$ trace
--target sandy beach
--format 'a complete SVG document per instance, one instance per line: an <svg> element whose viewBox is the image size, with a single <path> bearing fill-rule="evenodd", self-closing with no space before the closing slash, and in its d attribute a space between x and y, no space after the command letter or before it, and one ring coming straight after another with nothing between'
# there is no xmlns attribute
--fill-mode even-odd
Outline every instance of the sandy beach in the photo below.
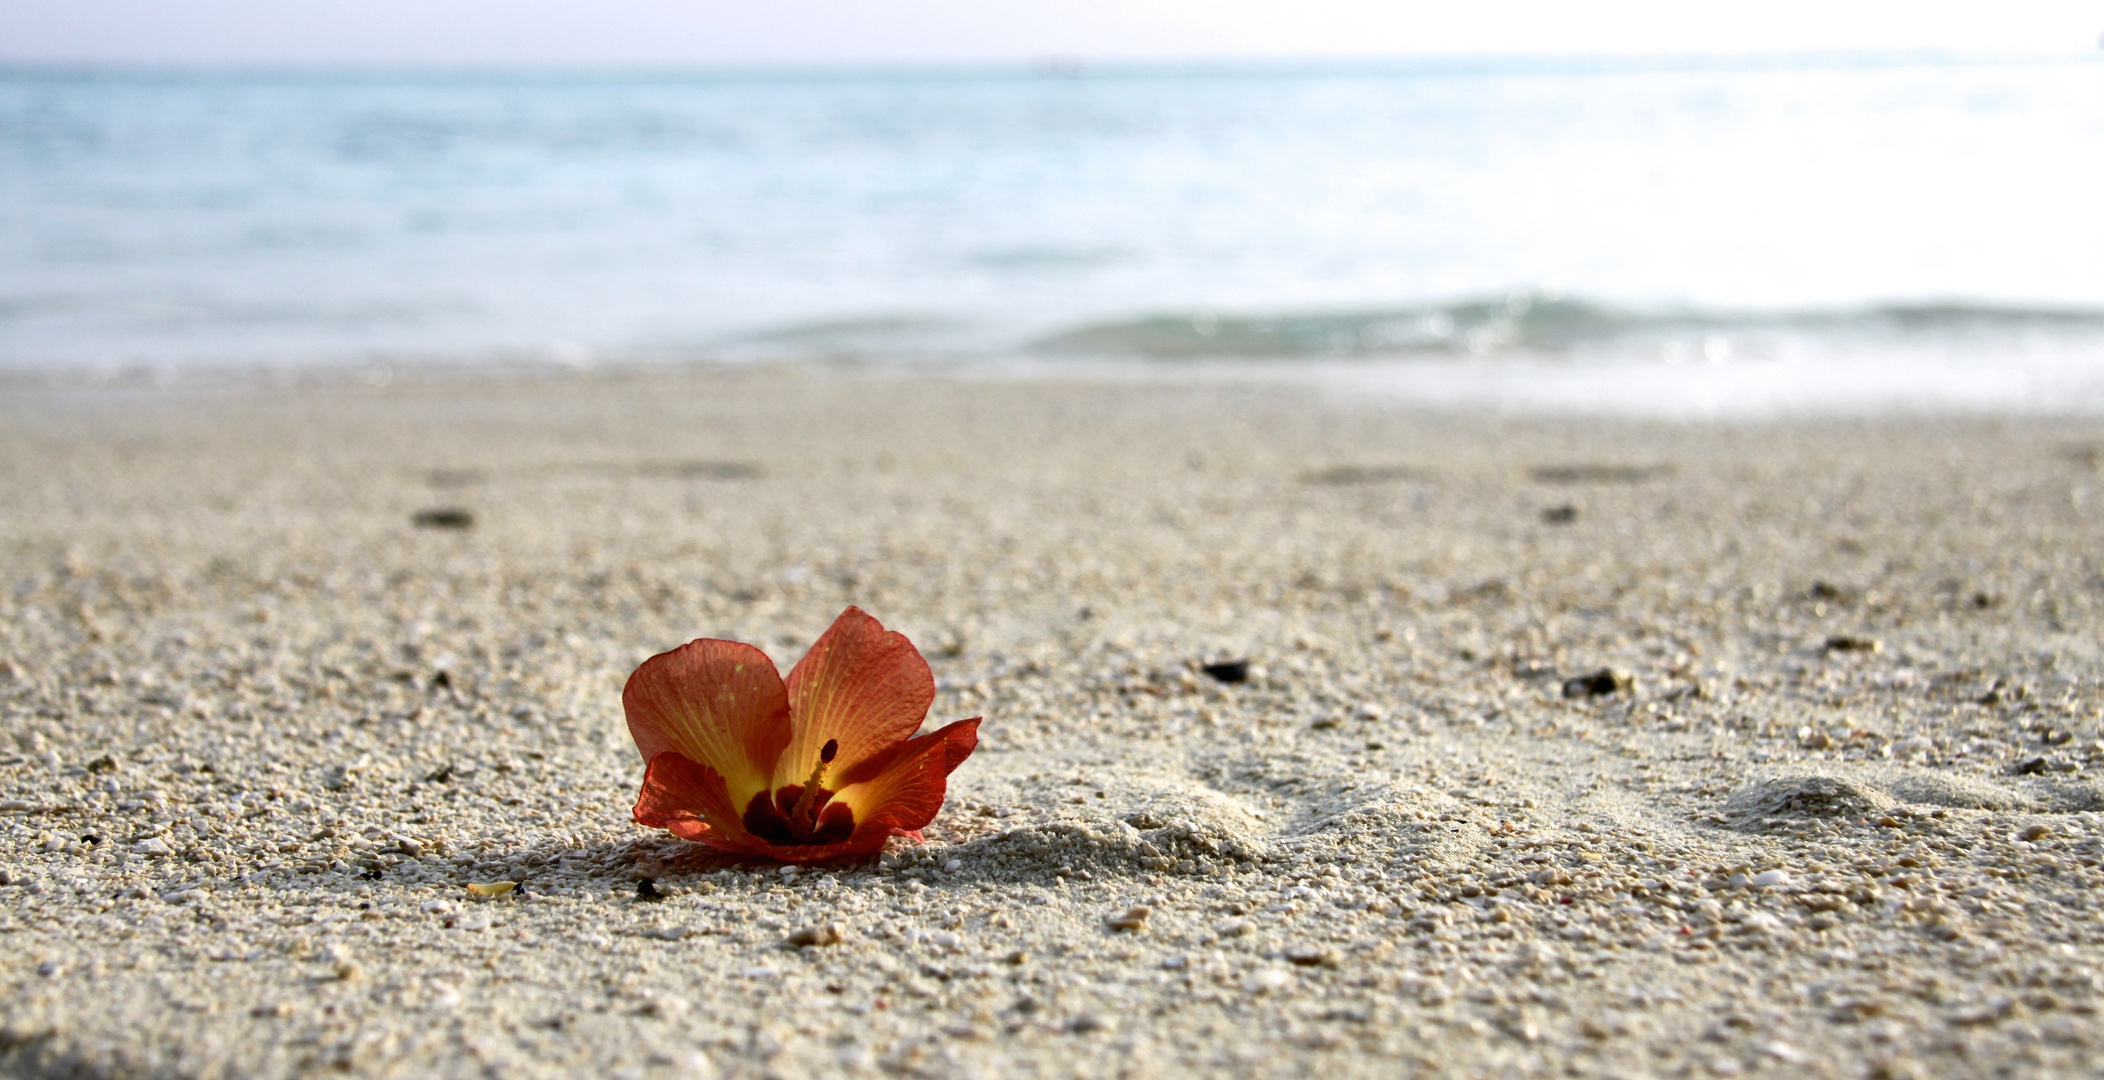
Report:
<svg viewBox="0 0 2104 1080"><path fill-rule="evenodd" d="M1691 423L1429 412L1271 385L857 377L779 372L401 377L384 387L0 390L0 1074L23 1077L698 1077L2093 1076L2104 1070L2104 878L2103 425L2093 420L1952 418ZM878 863L791 871L723 859L628 821L642 767L621 719L621 683L643 658L702 635L756 643L786 669L849 603L911 637L940 679L930 724L983 715L982 740L921 847L897 840ZM524 883L482 900L469 883Z"/></svg>

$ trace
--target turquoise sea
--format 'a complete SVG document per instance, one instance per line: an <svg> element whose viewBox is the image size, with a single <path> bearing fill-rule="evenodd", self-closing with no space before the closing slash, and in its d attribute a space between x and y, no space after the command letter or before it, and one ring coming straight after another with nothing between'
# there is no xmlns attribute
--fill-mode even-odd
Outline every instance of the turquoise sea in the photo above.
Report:
<svg viewBox="0 0 2104 1080"><path fill-rule="evenodd" d="M783 361L1010 369L1324 372L1401 391L1520 400L1604 387L1635 394L1675 370L1705 370L1713 400L1759 385L1830 386L1848 400L1897 400L1924 385L1960 404L2067 404L2104 386L2104 57L1816 56L1679 60L1443 60L1360 66L785 72L0 70L0 369L108 373L235 367L690 364Z"/></svg>

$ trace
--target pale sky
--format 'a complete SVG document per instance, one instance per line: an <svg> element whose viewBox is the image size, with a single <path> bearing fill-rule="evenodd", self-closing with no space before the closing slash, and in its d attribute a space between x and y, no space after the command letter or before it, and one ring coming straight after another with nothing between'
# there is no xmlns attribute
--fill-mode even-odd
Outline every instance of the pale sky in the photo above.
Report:
<svg viewBox="0 0 2104 1080"><path fill-rule="evenodd" d="M1720 3L1715 0L1435 0L501 0L0 0L0 61L252 65L694 65L1002 63L1052 57L1080 60L1184 60L1492 54L1641 54L1938 49L1971 52L2071 53L2097 49L2104 26L2104 0L1769 0Z"/></svg>

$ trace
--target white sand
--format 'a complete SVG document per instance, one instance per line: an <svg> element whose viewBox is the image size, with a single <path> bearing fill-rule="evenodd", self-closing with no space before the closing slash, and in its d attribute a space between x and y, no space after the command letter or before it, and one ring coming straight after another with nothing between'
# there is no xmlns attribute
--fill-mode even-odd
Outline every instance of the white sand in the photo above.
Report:
<svg viewBox="0 0 2104 1080"><path fill-rule="evenodd" d="M13 1076L788 1076L1561 1075L2088 1076L2103 1070L2099 904L2103 425L2029 420L1685 426L1414 414L1263 388L839 380L775 374L404 380L384 390L165 392L0 389L0 1072ZM918 642L943 685L931 720L988 717L926 847L895 846L881 865L795 873L728 863L627 822L640 767L620 720L619 685L642 657L703 634L755 641L786 665L850 602ZM1562 682L1610 666L1634 678L1616 693L1566 699ZM417 511L468 509L472 529L413 528ZM474 901L467 882L524 880L524 897ZM1195 665L1247 657L1250 681L1222 685ZM792 933L832 923L842 943L796 949Z"/></svg>

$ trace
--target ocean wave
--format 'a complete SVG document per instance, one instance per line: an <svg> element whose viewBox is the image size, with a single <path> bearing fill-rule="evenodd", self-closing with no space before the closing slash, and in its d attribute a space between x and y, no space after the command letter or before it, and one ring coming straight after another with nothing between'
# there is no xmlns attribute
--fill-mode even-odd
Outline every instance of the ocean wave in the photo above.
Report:
<svg viewBox="0 0 2104 1080"><path fill-rule="evenodd" d="M1034 355L1164 359L1265 358L1557 353L1695 337L1713 354L1733 337L1845 339L1870 343L1900 339L2104 335L2104 310L1946 301L1868 305L1855 308L1760 311L1679 309L1643 311L1560 297L1522 294L1507 297L1369 311L1236 315L1201 312L1161 314L1083 324L1044 335L1025 346Z"/></svg>

